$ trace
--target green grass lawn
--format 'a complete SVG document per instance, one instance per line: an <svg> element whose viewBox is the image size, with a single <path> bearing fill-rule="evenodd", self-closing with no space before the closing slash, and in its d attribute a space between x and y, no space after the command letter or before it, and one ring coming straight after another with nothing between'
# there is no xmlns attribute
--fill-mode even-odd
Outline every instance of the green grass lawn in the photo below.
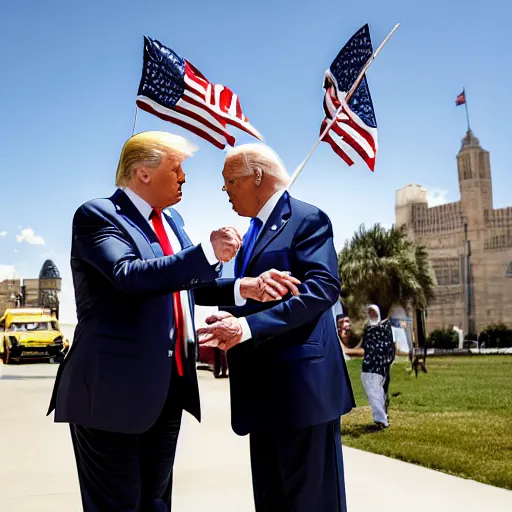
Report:
<svg viewBox="0 0 512 512"><path fill-rule="evenodd" d="M487 484L512 489L512 356L474 356L472 357L432 358L427 360L428 374L419 373L417 378L406 370L411 365L404 362L397 362L393 365L390 389L390 428L379 432L372 429L373 422L370 410L360 380L361 360L352 360L347 362L358 407L342 419L343 443L348 446L388 456Z"/></svg>

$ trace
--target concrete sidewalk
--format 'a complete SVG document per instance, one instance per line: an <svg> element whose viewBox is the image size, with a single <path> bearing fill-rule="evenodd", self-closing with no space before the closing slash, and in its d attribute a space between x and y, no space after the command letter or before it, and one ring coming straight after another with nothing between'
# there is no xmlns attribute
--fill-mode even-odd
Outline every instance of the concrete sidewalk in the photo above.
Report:
<svg viewBox="0 0 512 512"><path fill-rule="evenodd" d="M0 367L0 433L0 512L79 512L81 508L73 456L67 426L54 424L45 414L57 366L48 365L28 365ZM240 438L231 432L229 422L229 397L227 380L214 380L209 372L199 372L203 406L203 422L200 426L189 415L185 417L179 444L177 457L173 511L178 512L253 512L248 443L248 437ZM508 512L512 511L512 492L453 477L376 455L345 448L344 453L349 512L368 512L372 510L399 512L445 512Z"/></svg>

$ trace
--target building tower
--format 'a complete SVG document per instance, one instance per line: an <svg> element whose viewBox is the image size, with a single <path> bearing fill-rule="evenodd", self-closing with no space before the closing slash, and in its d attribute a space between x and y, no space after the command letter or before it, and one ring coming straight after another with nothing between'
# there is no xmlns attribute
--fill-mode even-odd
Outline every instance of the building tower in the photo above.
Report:
<svg viewBox="0 0 512 512"><path fill-rule="evenodd" d="M410 238L415 239L416 235L414 228L414 221L418 208L426 211L428 207L427 193L427 189L417 184L409 184L396 192L395 201L395 212L396 220L395 224L399 228L404 226Z"/></svg>
<svg viewBox="0 0 512 512"><path fill-rule="evenodd" d="M471 230L484 229L487 216L493 210L492 187L489 152L481 148L479 141L474 135L470 129L462 140L461 148L457 156L458 175L462 207L462 211L466 218L466 222Z"/></svg>
<svg viewBox="0 0 512 512"><path fill-rule="evenodd" d="M40 271L39 278L39 306L52 309L56 313L57 319L59 316L59 301L58 294L61 290L61 277L58 269L54 262L50 260L46 260Z"/></svg>

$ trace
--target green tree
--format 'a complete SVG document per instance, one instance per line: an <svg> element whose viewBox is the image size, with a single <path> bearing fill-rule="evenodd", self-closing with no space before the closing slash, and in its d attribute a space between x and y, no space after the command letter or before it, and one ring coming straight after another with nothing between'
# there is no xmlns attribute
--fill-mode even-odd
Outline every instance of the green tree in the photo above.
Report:
<svg viewBox="0 0 512 512"><path fill-rule="evenodd" d="M363 224L338 255L338 268L343 291L344 303L350 315L360 318L365 306L371 303L377 304L380 308L382 317L387 316L391 307L395 305L424 309L434 296L435 278L428 260L426 249L409 239L404 229L392 227L388 230L377 224L368 230Z"/></svg>

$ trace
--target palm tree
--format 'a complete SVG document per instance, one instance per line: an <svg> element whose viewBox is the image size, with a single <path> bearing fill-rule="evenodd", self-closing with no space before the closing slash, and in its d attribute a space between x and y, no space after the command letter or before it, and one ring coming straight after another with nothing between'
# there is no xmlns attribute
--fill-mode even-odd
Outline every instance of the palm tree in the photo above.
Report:
<svg viewBox="0 0 512 512"><path fill-rule="evenodd" d="M434 296L435 278L428 260L426 249L410 240L403 228L392 228L388 230L377 224L368 230L363 224L338 255L338 265L343 291L345 305L352 316L360 318L364 307L372 302L380 307L383 318L387 316L392 306L397 305L419 309L425 309Z"/></svg>

